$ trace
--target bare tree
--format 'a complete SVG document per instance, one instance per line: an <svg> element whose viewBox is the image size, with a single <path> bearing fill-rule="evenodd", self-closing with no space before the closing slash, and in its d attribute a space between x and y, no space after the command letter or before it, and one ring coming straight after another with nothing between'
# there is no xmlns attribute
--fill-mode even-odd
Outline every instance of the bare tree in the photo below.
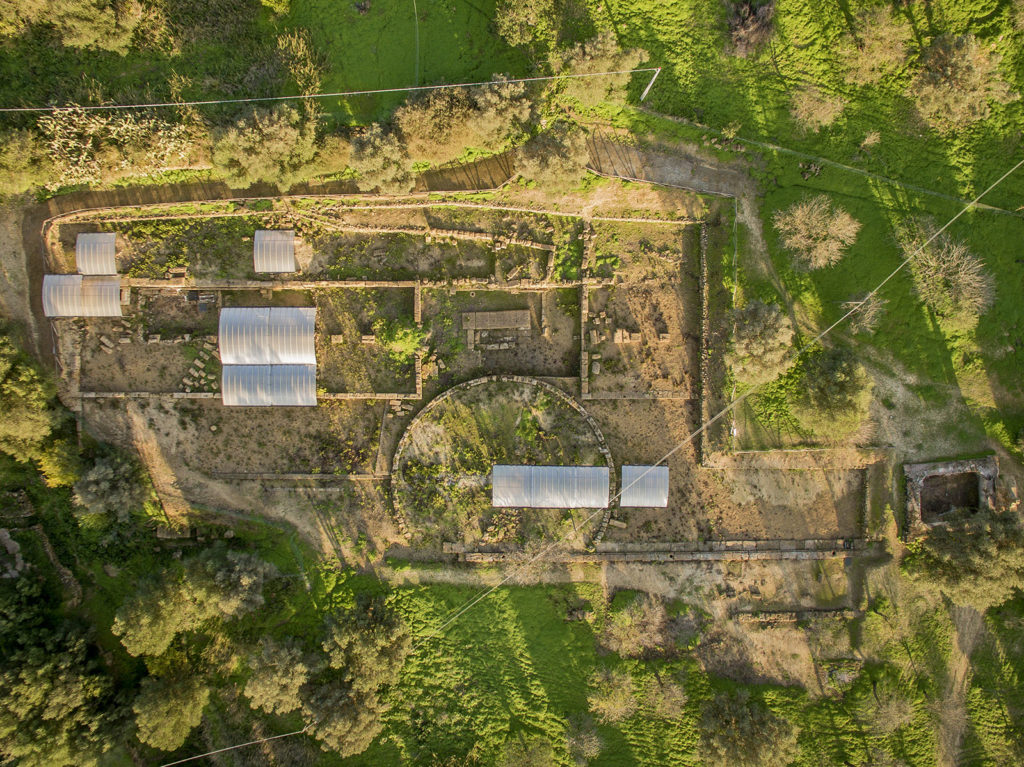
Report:
<svg viewBox="0 0 1024 767"><path fill-rule="evenodd" d="M848 79L855 84L863 85L877 82L887 74L896 70L905 62L912 32L908 23L893 14L887 6L861 10L857 17L856 30L844 35L840 44L840 57L847 69Z"/></svg>
<svg viewBox="0 0 1024 767"><path fill-rule="evenodd" d="M634 681L629 671L618 669L599 669L590 679L591 693L588 697L589 707L601 723L610 724L623 721L633 715L638 710L638 703L634 695Z"/></svg>
<svg viewBox="0 0 1024 767"><path fill-rule="evenodd" d="M840 260L846 248L855 241L861 226L849 213L835 205L823 194L798 201L784 211L776 212L773 218L774 227L778 230L783 246L793 253L795 268L810 270L831 266Z"/></svg>
<svg viewBox="0 0 1024 767"><path fill-rule="evenodd" d="M850 318L850 328L853 333L860 334L874 332L884 315L888 301L882 298L878 294L874 293L851 299L842 305L842 311L846 313L856 308L857 310Z"/></svg>
<svg viewBox="0 0 1024 767"><path fill-rule="evenodd" d="M933 222L920 218L901 227L898 236L906 254L910 259L915 288L922 300L952 329L970 329L976 325L979 317L989 309L995 299L995 284L979 258L973 254L965 243L956 241L944 234L931 239L935 229Z"/></svg>
<svg viewBox="0 0 1024 767"><path fill-rule="evenodd" d="M915 97L918 111L925 122L938 130L947 132L986 118L991 110L991 102L1006 103L1017 97L1000 73L1001 57L992 47L983 47L972 34L958 36L943 35L937 38L922 56L922 69L911 88L911 94Z"/></svg>

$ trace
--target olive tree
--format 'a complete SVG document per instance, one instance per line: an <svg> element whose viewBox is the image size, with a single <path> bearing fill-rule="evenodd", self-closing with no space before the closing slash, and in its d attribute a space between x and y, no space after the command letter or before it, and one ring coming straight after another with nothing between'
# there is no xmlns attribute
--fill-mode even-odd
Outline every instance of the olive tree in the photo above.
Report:
<svg viewBox="0 0 1024 767"><path fill-rule="evenodd" d="M735 328L733 345L727 355L727 361L738 382L754 386L773 380L788 366L795 334L791 320L781 309L778 304L767 304L755 299L748 302L735 312Z"/></svg>
<svg viewBox="0 0 1024 767"><path fill-rule="evenodd" d="M181 746L195 727L201 722L203 711L210 699L210 690L208 686L191 677L171 679L145 677L142 681L139 692L133 704L138 739L143 743L164 751L173 751Z"/></svg>

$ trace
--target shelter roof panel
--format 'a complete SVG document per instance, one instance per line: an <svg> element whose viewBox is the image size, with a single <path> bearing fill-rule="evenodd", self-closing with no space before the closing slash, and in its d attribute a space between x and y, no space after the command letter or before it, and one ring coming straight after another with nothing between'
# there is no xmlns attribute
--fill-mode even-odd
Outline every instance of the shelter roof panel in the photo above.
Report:
<svg viewBox="0 0 1024 767"><path fill-rule="evenodd" d="M113 275L117 274L116 261L116 233L79 233L76 240L76 266L81 275Z"/></svg>
<svg viewBox="0 0 1024 767"><path fill-rule="evenodd" d="M551 508L602 508L607 506L609 497L609 471L607 467L582 466L526 466L494 465L492 475L492 506L500 507Z"/></svg>
<svg viewBox="0 0 1024 767"><path fill-rule="evenodd" d="M669 481L669 472L668 467L663 465L653 466L623 465L622 470L622 490L620 498L620 507L666 507L668 503Z"/></svg>

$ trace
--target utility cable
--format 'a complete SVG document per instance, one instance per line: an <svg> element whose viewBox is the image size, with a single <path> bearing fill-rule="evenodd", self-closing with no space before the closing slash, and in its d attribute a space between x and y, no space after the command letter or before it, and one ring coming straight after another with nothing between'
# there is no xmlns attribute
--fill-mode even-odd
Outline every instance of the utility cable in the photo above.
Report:
<svg viewBox="0 0 1024 767"><path fill-rule="evenodd" d="M365 95L450 89L569 79L589 78L649 72L653 72L654 76L643 95L646 96L654 80L661 71L661 67L653 67L591 73L566 74L474 82L469 82L421 86L417 85L401 87L349 91L341 92L226 99L216 99L193 101L160 102L137 104L73 105L61 107L53 106L0 107L0 113L31 112L56 112L72 110L94 111L99 110L121 110L200 106L224 104L258 103L329 98L340 98Z"/></svg>

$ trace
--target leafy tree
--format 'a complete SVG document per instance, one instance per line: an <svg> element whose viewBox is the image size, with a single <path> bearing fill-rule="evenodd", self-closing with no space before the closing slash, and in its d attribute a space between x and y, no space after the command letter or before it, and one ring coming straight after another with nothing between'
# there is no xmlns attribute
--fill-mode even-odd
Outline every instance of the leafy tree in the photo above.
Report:
<svg viewBox="0 0 1024 767"><path fill-rule="evenodd" d="M338 618L332 618L328 623L323 648L328 657L328 669L305 685L304 711L313 733L325 750L335 751L344 756L360 753L365 750L382 729L381 715L388 709L384 697L397 679L410 648L408 631L396 612L382 598L359 595L355 608Z"/></svg>
<svg viewBox="0 0 1024 767"><path fill-rule="evenodd" d="M804 359L802 382L805 397L813 407L828 411L839 411L853 407L855 395L863 388L864 378L862 370L849 350L844 347L834 347L826 349L820 349Z"/></svg>
<svg viewBox="0 0 1024 767"><path fill-rule="evenodd" d="M727 18L731 44L730 53L743 58L757 53L770 39L773 32L774 0L729 0Z"/></svg>
<svg viewBox="0 0 1024 767"><path fill-rule="evenodd" d="M764 705L752 700L746 689L733 692L719 693L705 704L701 718L700 730L701 734L700 751L704 764L728 767L763 767L788 764L796 754L796 732L789 723L771 713Z"/></svg>
<svg viewBox="0 0 1024 767"><path fill-rule="evenodd" d="M1015 590L1024 589L1024 531L1016 514L985 509L973 513L959 510L944 524L931 527L924 536L908 544L908 553L902 562L903 569L913 578L936 587L956 604L972 606L981 611L1004 602L1013 595Z"/></svg>
<svg viewBox="0 0 1024 767"><path fill-rule="evenodd" d="M827 94L815 85L807 85L794 91L792 97L791 112L795 120L804 128L815 131L833 124L840 115L845 107L846 102L842 97L834 94Z"/></svg>
<svg viewBox="0 0 1024 767"><path fill-rule="evenodd" d="M639 595L623 609L613 612L606 623L602 644L623 657L643 657L662 652L668 649L671 641L668 631L668 619L664 604L660 598L649 594Z"/></svg>
<svg viewBox="0 0 1024 767"><path fill-rule="evenodd" d="M244 693L253 707L271 714L285 714L300 708L302 704L300 689L307 681L311 672L310 664L302 650L293 639L278 641L264 637L260 641L258 654L251 660L252 672L244 688Z"/></svg>
<svg viewBox="0 0 1024 767"><path fill-rule="evenodd" d="M936 38L922 56L922 69L911 88L920 115L928 124L939 131L948 132L984 119L989 115L992 102L1006 103L1017 97L1000 73L1001 56L992 48L982 46L972 34L957 36L944 35Z"/></svg>
<svg viewBox="0 0 1024 767"><path fill-rule="evenodd" d="M123 604L116 614L112 630L130 654L158 656L163 654L179 633L196 630L209 620L216 618L227 620L249 613L263 604L263 585L266 579L276 574L276 568L251 554L213 549L184 562L181 572L165 574L160 580L146 584Z"/></svg>
<svg viewBox="0 0 1024 767"><path fill-rule="evenodd" d="M375 123L354 139L351 166L359 175L361 188L367 191L376 190L383 194L401 194L409 192L413 186L414 180L409 168L409 158L399 138L393 133L385 131L381 125Z"/></svg>
<svg viewBox="0 0 1024 767"><path fill-rule="evenodd" d="M557 31L554 25L557 19L556 0L498 0L495 10L495 24L498 34L511 46L531 46L546 47L554 41Z"/></svg>
<svg viewBox="0 0 1024 767"><path fill-rule="evenodd" d="M213 162L225 170L232 179L240 183L269 182L286 189L306 174L316 154L316 122L288 105L279 105L271 109L253 109L248 115L229 128L216 132L214 137Z"/></svg>
<svg viewBox="0 0 1024 767"><path fill-rule="evenodd" d="M620 669L600 669L594 673L590 680L591 693L588 697L589 708L601 723L613 724L629 718L638 710L638 704L634 694L634 680L628 671Z"/></svg>
<svg viewBox="0 0 1024 767"><path fill-rule="evenodd" d="M893 14L889 8L884 6L863 10L857 15L857 29L843 36L840 46L840 56L847 69L849 80L859 86L877 82L887 74L897 70L906 60L909 45L912 38L912 31L908 23Z"/></svg>
<svg viewBox="0 0 1024 767"><path fill-rule="evenodd" d="M423 348L427 333L420 327L411 322L391 321L381 318L373 323L373 329L378 342L393 361L400 364L405 364L411 362L417 352Z"/></svg>
<svg viewBox="0 0 1024 767"><path fill-rule="evenodd" d="M584 174L589 158L585 135L579 128L564 121L559 121L553 127L530 140L520 149L516 167L521 176L551 193L565 192L578 182Z"/></svg>
<svg viewBox="0 0 1024 767"><path fill-rule="evenodd" d="M133 704L138 737L141 742L164 751L172 751L183 745L189 734L202 721L202 713L210 699L210 690L208 686L193 678L166 679L147 677L142 680L139 693Z"/></svg>
<svg viewBox="0 0 1024 767"><path fill-rule="evenodd" d="M71 47L95 47L116 52L124 52L130 45L132 36L142 17L138 2L126 2L118 3L113 0L3 0L0 4L0 35L11 36L24 32L30 25L45 24L53 27L60 36L62 44Z"/></svg>
<svg viewBox="0 0 1024 767"><path fill-rule="evenodd" d="M845 250L855 241L861 225L848 212L837 206L825 195L818 195L798 201L784 211L777 211L773 217L774 226L779 232L782 245L793 253L794 268L812 270L832 266L842 258Z"/></svg>
<svg viewBox="0 0 1024 767"><path fill-rule="evenodd" d="M532 105L523 83L499 83L470 89L448 89L429 91L413 97L395 112L395 121L410 156L417 161L425 161L440 165L454 160L470 148L494 151L501 149L508 140L521 134L532 113ZM504 75L493 75L494 80L504 80Z"/></svg>
<svg viewBox="0 0 1024 767"><path fill-rule="evenodd" d="M585 767L589 762L598 757L604 746L603 740L599 734L593 718L586 714L570 717L566 733L566 745L570 756L575 764L579 767Z"/></svg>
<svg viewBox="0 0 1024 767"><path fill-rule="evenodd" d="M777 304L765 304L757 300L752 300L736 311L734 344L727 356L728 362L737 380L753 386L772 380L782 372L792 351L792 342L795 334L789 317L785 315Z"/></svg>
<svg viewBox="0 0 1024 767"><path fill-rule="evenodd" d="M126 456L118 454L112 454L99 458L93 465L74 485L74 501L88 513L99 513L112 514L123 520L139 508L144 499L144 489L141 481L139 465Z"/></svg>
<svg viewBox="0 0 1024 767"><path fill-rule="evenodd" d="M49 160L36 133L26 130L10 130L0 135L0 194L18 194L43 184L52 172Z"/></svg>
<svg viewBox="0 0 1024 767"><path fill-rule="evenodd" d="M584 74L600 72L624 72L636 68L647 56L646 52L636 49L622 50L613 32L606 30L593 39L551 55L552 68L556 74ZM624 101L625 89L632 75L626 74L588 78L571 78L554 84L562 97L577 102L585 108L592 108L609 101Z"/></svg>
<svg viewBox="0 0 1024 767"><path fill-rule="evenodd" d="M905 224L897 233L906 256L910 258L915 288L923 301L952 330L969 330L977 324L978 318L988 310L994 301L995 286L991 276L986 271L982 263L963 242L956 241L944 234L934 237L934 224L927 220L916 220Z"/></svg>
<svg viewBox="0 0 1024 767"><path fill-rule="evenodd" d="M93 766L110 747L111 729L118 714L110 680L87 658L87 648L83 636L70 633L53 633L37 627L32 634L22 636L25 640L39 642L5 657L0 675L0 754L23 767Z"/></svg>
<svg viewBox="0 0 1024 767"><path fill-rule="evenodd" d="M0 324L0 449L20 462L35 462L44 472L44 477L50 486L69 484L77 477L77 455L62 437L55 435L66 416L53 405L55 390L51 382L42 376L28 358L14 346L4 327Z"/></svg>

